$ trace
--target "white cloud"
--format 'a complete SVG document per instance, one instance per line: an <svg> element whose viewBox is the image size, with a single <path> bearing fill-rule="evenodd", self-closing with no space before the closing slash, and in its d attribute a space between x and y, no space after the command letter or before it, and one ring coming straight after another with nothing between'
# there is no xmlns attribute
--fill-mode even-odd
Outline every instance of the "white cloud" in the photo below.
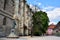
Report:
<svg viewBox="0 0 60 40"><path fill-rule="evenodd" d="M43 9L53 9L55 7L49 6L48 6Z"/></svg>
<svg viewBox="0 0 60 40"><path fill-rule="evenodd" d="M38 3L39 7L41 4L42 3Z"/></svg>
<svg viewBox="0 0 60 40"><path fill-rule="evenodd" d="M30 7L34 12L35 10L35 5L34 7L31 3L30 6Z"/></svg>
<svg viewBox="0 0 60 40"><path fill-rule="evenodd" d="M34 4L40 6L42 3L38 1L35 0L34 2L36 3Z"/></svg>
<svg viewBox="0 0 60 40"><path fill-rule="evenodd" d="M45 8L43 5L41 10L45 12L49 11L53 9L55 8L51 6L46 6Z"/></svg>
<svg viewBox="0 0 60 40"><path fill-rule="evenodd" d="M45 8L43 5L42 10L42 11L46 11L44 12L49 11L55 8L51 6L46 6Z"/></svg>
<svg viewBox="0 0 60 40"><path fill-rule="evenodd" d="M42 9L43 13L44 12L48 11L46 9Z"/></svg>
<svg viewBox="0 0 60 40"><path fill-rule="evenodd" d="M54 22L51 21L49 24L50 25L51 24L55 24L56 25L58 23Z"/></svg>
<svg viewBox="0 0 60 40"><path fill-rule="evenodd" d="M50 20L50 23L48 24L54 23L54 24L58 23L53 20L59 20L60 16L60 8L56 8L51 6L46 6L48 7L43 7L42 11L47 12L47 14ZM35 6L31 5L29 6L34 10L35 10ZM39 5L41 5L40 3Z"/></svg>
<svg viewBox="0 0 60 40"><path fill-rule="evenodd" d="M60 17L60 8L55 8L54 10L48 11L47 12L48 16L50 20L50 21L54 20L59 17Z"/></svg>
<svg viewBox="0 0 60 40"><path fill-rule="evenodd" d="M40 11L40 9L37 9L37 11Z"/></svg>
<svg viewBox="0 0 60 40"><path fill-rule="evenodd" d="M58 21L60 17L60 8L55 8L54 10L48 11L47 12L48 16L50 20L50 23L49 24L53 23L56 24L58 23L53 20L57 20Z"/></svg>
<svg viewBox="0 0 60 40"><path fill-rule="evenodd" d="M30 3L30 8L34 11L35 11L35 7L36 9L36 11L40 11L41 10L36 7L31 4Z"/></svg>
<svg viewBox="0 0 60 40"><path fill-rule="evenodd" d="M33 6L32 4L29 5L31 9Z"/></svg>
<svg viewBox="0 0 60 40"><path fill-rule="evenodd" d="M59 18L60 18L60 8L54 8L55 7L49 6L42 9L42 11L47 12L47 14L50 20L50 23L49 24L53 23L56 24L58 22L58 20L60 20ZM55 21L55 20L57 20ZM57 22L56 21L57 21Z"/></svg>

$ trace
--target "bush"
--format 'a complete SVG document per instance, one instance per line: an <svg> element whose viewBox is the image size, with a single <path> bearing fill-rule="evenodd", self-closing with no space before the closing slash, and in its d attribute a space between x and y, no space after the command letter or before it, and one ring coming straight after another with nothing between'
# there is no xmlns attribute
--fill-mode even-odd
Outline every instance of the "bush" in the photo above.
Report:
<svg viewBox="0 0 60 40"><path fill-rule="evenodd" d="M39 32L35 32L34 35L35 36L41 36L43 34Z"/></svg>

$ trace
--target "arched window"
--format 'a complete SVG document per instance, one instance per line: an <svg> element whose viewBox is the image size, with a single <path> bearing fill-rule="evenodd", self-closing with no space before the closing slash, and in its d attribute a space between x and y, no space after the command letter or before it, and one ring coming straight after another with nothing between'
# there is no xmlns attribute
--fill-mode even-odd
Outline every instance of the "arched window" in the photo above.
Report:
<svg viewBox="0 0 60 40"><path fill-rule="evenodd" d="M4 17L3 21L3 25L6 25L6 17Z"/></svg>
<svg viewBox="0 0 60 40"><path fill-rule="evenodd" d="M4 11L6 6L7 0L4 0Z"/></svg>

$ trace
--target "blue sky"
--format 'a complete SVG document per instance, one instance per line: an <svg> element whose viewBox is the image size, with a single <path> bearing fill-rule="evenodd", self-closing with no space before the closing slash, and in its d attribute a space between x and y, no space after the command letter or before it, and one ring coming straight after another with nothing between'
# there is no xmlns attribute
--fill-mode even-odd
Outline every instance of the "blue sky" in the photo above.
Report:
<svg viewBox="0 0 60 40"><path fill-rule="evenodd" d="M49 24L53 23L56 24L60 21L60 0L26 0L28 4L32 7L35 7L32 5L34 5L38 6L41 10L46 12L50 20L50 23Z"/></svg>

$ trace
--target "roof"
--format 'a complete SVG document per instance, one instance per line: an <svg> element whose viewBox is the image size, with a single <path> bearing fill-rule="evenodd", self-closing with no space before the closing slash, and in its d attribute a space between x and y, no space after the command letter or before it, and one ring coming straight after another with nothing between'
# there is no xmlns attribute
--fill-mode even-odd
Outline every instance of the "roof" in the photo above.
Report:
<svg viewBox="0 0 60 40"><path fill-rule="evenodd" d="M56 26L60 26L60 21L59 21Z"/></svg>
<svg viewBox="0 0 60 40"><path fill-rule="evenodd" d="M56 26L57 25L51 24L51 26L50 24L48 28L54 29Z"/></svg>
<svg viewBox="0 0 60 40"><path fill-rule="evenodd" d="M55 28L56 28L60 29L60 21L57 23Z"/></svg>

